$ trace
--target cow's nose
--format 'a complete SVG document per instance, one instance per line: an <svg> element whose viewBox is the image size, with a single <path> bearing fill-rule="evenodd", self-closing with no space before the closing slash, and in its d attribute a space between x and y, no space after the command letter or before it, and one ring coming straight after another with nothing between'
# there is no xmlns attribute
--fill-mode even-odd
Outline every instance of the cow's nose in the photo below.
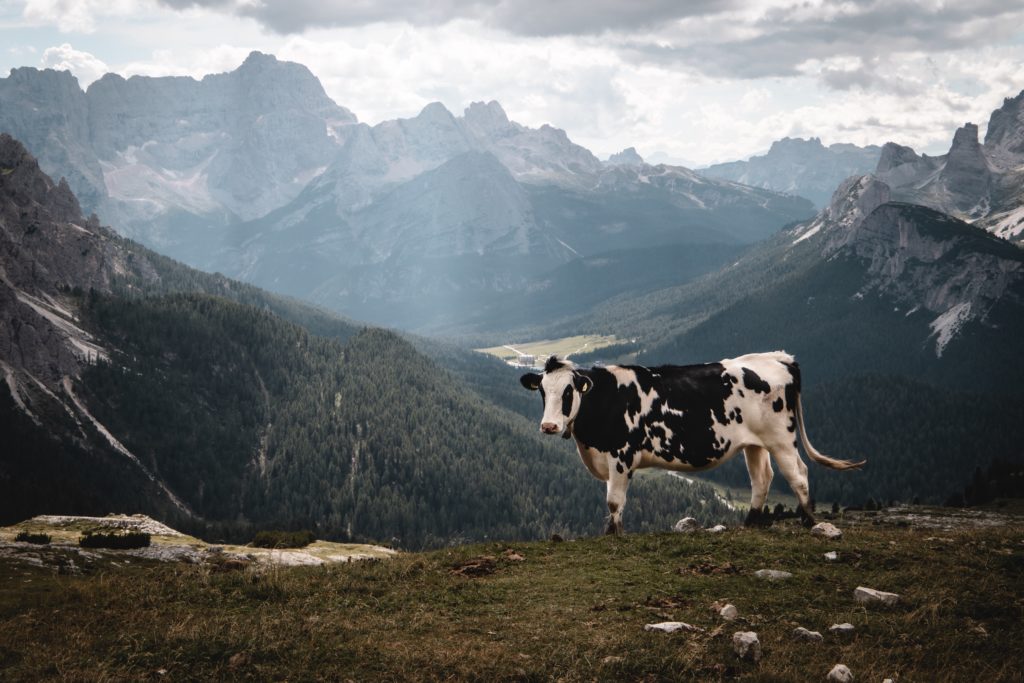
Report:
<svg viewBox="0 0 1024 683"><path fill-rule="evenodd" d="M550 434L554 434L558 432L558 427L556 424L547 422L542 423L540 428L543 433Z"/></svg>

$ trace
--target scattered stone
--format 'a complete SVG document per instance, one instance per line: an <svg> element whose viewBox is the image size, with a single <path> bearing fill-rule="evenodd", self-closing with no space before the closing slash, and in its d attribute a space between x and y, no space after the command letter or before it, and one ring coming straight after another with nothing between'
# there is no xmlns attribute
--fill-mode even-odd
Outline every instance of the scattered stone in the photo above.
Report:
<svg viewBox="0 0 1024 683"><path fill-rule="evenodd" d="M755 662L759 661L761 657L761 646L756 632L736 632L733 636L733 648L738 657L742 659L748 659Z"/></svg>
<svg viewBox="0 0 1024 683"><path fill-rule="evenodd" d="M791 578L793 574L789 572L771 569L761 569L754 572L754 575L759 578L765 579L771 581L783 580Z"/></svg>
<svg viewBox="0 0 1024 683"><path fill-rule="evenodd" d="M842 531L832 524L828 522L822 522L815 525L811 528L811 534L831 540L836 540L842 538Z"/></svg>
<svg viewBox="0 0 1024 683"><path fill-rule="evenodd" d="M727 526L720 524L714 526L705 530L709 533L721 533L727 531Z"/></svg>
<svg viewBox="0 0 1024 683"><path fill-rule="evenodd" d="M236 668L247 665L250 660L249 654L242 652L233 655L229 658L228 663L229 668Z"/></svg>
<svg viewBox="0 0 1024 683"><path fill-rule="evenodd" d="M719 613L722 618L730 621L735 619L738 615L738 610L733 604L727 604L722 607Z"/></svg>
<svg viewBox="0 0 1024 683"><path fill-rule="evenodd" d="M849 623L842 623L840 624L834 624L828 629L831 634L842 636L851 634L855 631L855 627Z"/></svg>
<svg viewBox="0 0 1024 683"><path fill-rule="evenodd" d="M816 631L811 631L803 627L797 627L793 632L793 634L796 638L816 642L824 641L821 633Z"/></svg>
<svg viewBox="0 0 1024 683"><path fill-rule="evenodd" d="M701 530L701 527L699 523L695 518L689 517L685 517L676 522L672 529L676 532L685 533L690 533Z"/></svg>
<svg viewBox="0 0 1024 683"><path fill-rule="evenodd" d="M889 678L885 678L882 683L895 683L893 679Z"/></svg>
<svg viewBox="0 0 1024 683"><path fill-rule="evenodd" d="M853 674L847 666L843 664L836 664L827 676L827 680L833 683L852 683L854 680Z"/></svg>
<svg viewBox="0 0 1024 683"><path fill-rule="evenodd" d="M831 551L824 554L824 558L829 561L837 561L839 557L837 551Z"/></svg>
<svg viewBox="0 0 1024 683"><path fill-rule="evenodd" d="M605 657L601 661L602 665L609 665L616 664L620 663L624 661L624 657L618 656L610 655Z"/></svg>
<svg viewBox="0 0 1024 683"><path fill-rule="evenodd" d="M856 588L854 592L854 596L857 601L863 603L873 603L878 602L885 605L893 605L897 603L900 597L898 594L881 591L861 586Z"/></svg>
<svg viewBox="0 0 1024 683"><path fill-rule="evenodd" d="M652 631L668 633L673 633L679 631L695 631L702 630L684 622L670 621L644 625L645 631Z"/></svg>

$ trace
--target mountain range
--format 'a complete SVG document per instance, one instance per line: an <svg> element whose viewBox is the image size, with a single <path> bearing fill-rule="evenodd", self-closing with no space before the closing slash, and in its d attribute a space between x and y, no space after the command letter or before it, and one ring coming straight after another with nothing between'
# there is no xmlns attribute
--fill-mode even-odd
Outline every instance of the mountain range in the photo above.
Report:
<svg viewBox="0 0 1024 683"><path fill-rule="evenodd" d="M47 174L65 178L88 212L95 212L127 236L196 267L229 275L363 319L410 329L440 329L455 324L459 311L491 304L494 299L541 284L545 272L580 257L636 245L748 244L814 212L807 200L706 177L677 166L603 163L560 130L547 125L534 129L510 121L498 102L474 103L458 118L437 102L426 106L417 116L368 126L331 100L307 68L255 52L236 71L194 79L104 76L82 93L70 73L23 68L0 80L0 129L24 142Z"/></svg>

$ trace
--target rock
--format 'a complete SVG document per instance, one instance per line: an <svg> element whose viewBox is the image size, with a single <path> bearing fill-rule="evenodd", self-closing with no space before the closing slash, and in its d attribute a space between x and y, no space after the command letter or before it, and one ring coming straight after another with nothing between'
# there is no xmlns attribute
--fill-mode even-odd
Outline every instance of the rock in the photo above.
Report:
<svg viewBox="0 0 1024 683"><path fill-rule="evenodd" d="M855 627L849 623L842 623L840 624L834 624L828 628L829 633L840 636L849 635L855 631Z"/></svg>
<svg viewBox="0 0 1024 683"><path fill-rule="evenodd" d="M842 531L832 524L827 522L822 522L815 525L811 528L811 534L817 536L832 540L840 539L843 536Z"/></svg>
<svg viewBox="0 0 1024 683"><path fill-rule="evenodd" d="M722 618L730 621L734 619L738 616L738 610L733 604L727 604L718 612Z"/></svg>
<svg viewBox="0 0 1024 683"><path fill-rule="evenodd" d="M761 646L756 632L735 632L733 638L733 648L738 657L756 662L760 660L761 656Z"/></svg>
<svg viewBox="0 0 1024 683"><path fill-rule="evenodd" d="M854 596L857 601L863 603L880 603L886 605L893 605L897 603L900 597L898 594L881 591L861 586L856 588L854 592Z"/></svg>
<svg viewBox="0 0 1024 683"><path fill-rule="evenodd" d="M754 572L754 575L759 578L765 579L769 581L777 581L791 578L793 574L785 571L770 569L761 569Z"/></svg>
<svg viewBox="0 0 1024 683"><path fill-rule="evenodd" d="M719 524L705 530L709 533L721 533L727 531L727 526Z"/></svg>
<svg viewBox="0 0 1024 683"><path fill-rule="evenodd" d="M620 656L610 655L604 657L601 661L602 665L610 665L622 663L624 661L624 657Z"/></svg>
<svg viewBox="0 0 1024 683"><path fill-rule="evenodd" d="M646 624L644 628L645 631L652 631L668 633L673 633L679 631L695 631L702 630L689 624L682 622L670 622L672 621L650 624Z"/></svg>
<svg viewBox="0 0 1024 683"><path fill-rule="evenodd" d="M695 518L689 517L685 517L676 522L673 528L674 531L682 533L691 533L702 529L699 523Z"/></svg>
<svg viewBox="0 0 1024 683"><path fill-rule="evenodd" d="M823 637L821 633L816 631L811 631L803 627L798 627L793 631L793 635L797 638L815 642L823 641Z"/></svg>
<svg viewBox="0 0 1024 683"><path fill-rule="evenodd" d="M894 683L894 680L890 678L885 678L882 683Z"/></svg>
<svg viewBox="0 0 1024 683"><path fill-rule="evenodd" d="M853 674L847 666L843 664L836 664L827 676L827 680L834 683L852 683L854 680Z"/></svg>
<svg viewBox="0 0 1024 683"><path fill-rule="evenodd" d="M831 551L824 554L824 558L829 561L837 561L839 557L837 551Z"/></svg>

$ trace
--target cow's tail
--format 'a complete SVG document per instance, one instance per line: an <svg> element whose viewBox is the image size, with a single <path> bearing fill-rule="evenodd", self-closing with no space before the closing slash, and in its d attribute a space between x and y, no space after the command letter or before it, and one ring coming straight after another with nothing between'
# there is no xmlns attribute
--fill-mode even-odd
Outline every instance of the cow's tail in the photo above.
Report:
<svg viewBox="0 0 1024 683"><path fill-rule="evenodd" d="M810 458L817 463L833 469L840 470L859 469L866 464L866 460L855 461L835 459L825 455L816 450L809 441L805 428L801 403L800 393L797 391L795 410L796 419L802 445Z"/></svg>

